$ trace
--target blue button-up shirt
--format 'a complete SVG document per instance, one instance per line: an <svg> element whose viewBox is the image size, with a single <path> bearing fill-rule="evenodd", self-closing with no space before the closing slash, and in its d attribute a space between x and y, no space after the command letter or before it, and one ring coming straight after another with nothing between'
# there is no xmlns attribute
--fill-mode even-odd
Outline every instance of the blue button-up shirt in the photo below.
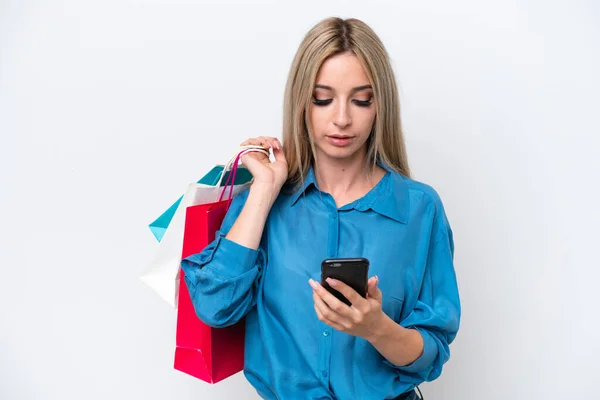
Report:
<svg viewBox="0 0 600 400"><path fill-rule="evenodd" d="M262 398L270 399L390 399L440 375L443 365L449 358L449 345L457 335L461 311L453 260L454 247L451 229L439 196L432 187L408 178L380 164L387 172L374 188L361 198L338 208L332 196L318 188L311 168L302 187L291 193L281 192L269 213L259 250L251 249L224 238L247 200L248 190L235 197L214 241L203 250L182 260L187 285L198 316L207 324L216 327L229 326L246 316L245 362L244 374ZM369 341L336 330L319 321L315 312L309 278L320 282L321 261L333 257L364 257L370 260L369 276L378 275L383 298L382 309L389 317L404 327L417 329L424 337L423 354L408 366L396 366L383 357Z"/></svg>

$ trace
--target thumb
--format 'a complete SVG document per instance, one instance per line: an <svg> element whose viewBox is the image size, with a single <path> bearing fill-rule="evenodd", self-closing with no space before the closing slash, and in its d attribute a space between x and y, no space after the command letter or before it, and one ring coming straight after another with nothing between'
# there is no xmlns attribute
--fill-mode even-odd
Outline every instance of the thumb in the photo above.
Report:
<svg viewBox="0 0 600 400"><path fill-rule="evenodd" d="M287 162L285 155L285 152L283 148L273 148L273 155L275 159L275 161L280 161Z"/></svg>
<svg viewBox="0 0 600 400"><path fill-rule="evenodd" d="M369 279L368 284L368 297L376 300L381 303L382 301L382 293L378 286L379 279L377 275Z"/></svg>

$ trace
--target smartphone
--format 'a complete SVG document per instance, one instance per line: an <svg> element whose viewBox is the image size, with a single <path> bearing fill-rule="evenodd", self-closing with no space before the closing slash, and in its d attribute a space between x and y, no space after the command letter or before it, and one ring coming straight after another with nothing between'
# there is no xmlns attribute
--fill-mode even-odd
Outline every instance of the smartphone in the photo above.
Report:
<svg viewBox="0 0 600 400"><path fill-rule="evenodd" d="M368 258L330 258L322 261L321 270L321 285L341 301L350 306L351 304L349 300L339 292L331 287L325 280L329 277L341 281L352 288L363 297L366 298L367 292L367 287L369 264Z"/></svg>

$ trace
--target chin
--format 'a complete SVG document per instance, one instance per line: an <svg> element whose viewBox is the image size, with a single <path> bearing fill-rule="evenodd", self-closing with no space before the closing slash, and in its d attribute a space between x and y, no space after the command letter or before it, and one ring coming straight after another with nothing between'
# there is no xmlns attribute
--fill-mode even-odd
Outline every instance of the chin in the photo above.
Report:
<svg viewBox="0 0 600 400"><path fill-rule="evenodd" d="M346 149L341 150L337 149L336 149L332 151L323 152L325 156L330 158L337 159L344 159L349 158L355 154L357 152L353 151L350 151Z"/></svg>

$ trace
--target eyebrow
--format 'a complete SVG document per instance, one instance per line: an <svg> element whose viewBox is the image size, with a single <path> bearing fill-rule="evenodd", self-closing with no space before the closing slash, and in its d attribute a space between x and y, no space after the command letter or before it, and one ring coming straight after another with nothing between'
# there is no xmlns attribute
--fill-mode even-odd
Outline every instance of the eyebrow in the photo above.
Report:
<svg viewBox="0 0 600 400"><path fill-rule="evenodd" d="M370 85L362 85L364 86L359 86L352 89L351 92L351 93L355 93L366 89L372 89L372 86ZM332 87L324 85L318 84L317 85L316 83L315 88L319 88L331 91L335 91L334 90Z"/></svg>

